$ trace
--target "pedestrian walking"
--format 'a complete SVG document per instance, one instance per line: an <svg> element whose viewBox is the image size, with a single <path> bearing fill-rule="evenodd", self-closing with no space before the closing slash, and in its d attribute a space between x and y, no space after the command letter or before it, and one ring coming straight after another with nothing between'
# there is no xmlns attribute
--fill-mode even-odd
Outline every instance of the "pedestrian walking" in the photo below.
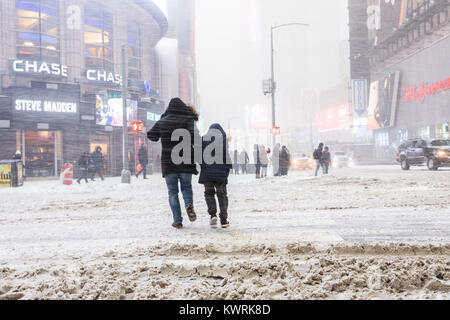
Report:
<svg viewBox="0 0 450 320"><path fill-rule="evenodd" d="M235 175L239 175L240 172L238 160L239 158L239 152L236 150L235 149L233 156L233 163L234 173Z"/></svg>
<svg viewBox="0 0 450 320"><path fill-rule="evenodd" d="M178 195L180 186L189 220L193 223L197 218L194 208L192 185L192 175L198 175L195 162L195 158L196 148L199 148L201 153L201 138L195 123L199 119L192 107L188 107L180 98L174 98L170 102L168 107L160 119L147 134L149 140L157 142L161 139L162 148L161 165L162 175L166 182L169 194L169 203L173 216L174 221L172 226L179 229L183 227L183 221L180 203ZM174 164L172 157L172 152L182 141L172 141L173 132L186 130L190 137L190 141L184 141L190 149L191 158L187 163L184 161L180 164ZM185 155L182 151L180 156Z"/></svg>
<svg viewBox="0 0 450 320"><path fill-rule="evenodd" d="M217 205L215 195L218 199L220 212L219 214L221 226L226 229L229 225L228 218L228 202L227 187L229 174L232 169L231 160L229 156L227 144L227 136L220 124L214 124L210 126L208 133L202 138L202 147L203 153L210 144L215 142L214 138L217 131L221 133L222 144L223 148L223 159L220 159L218 164L217 161L215 151L213 149L211 156L215 161L210 164L209 161L202 161L199 183L204 185L205 189L205 198L210 218L210 224L213 226L217 225Z"/></svg>
<svg viewBox="0 0 450 320"><path fill-rule="evenodd" d="M240 160L241 170L244 175L248 174L248 164L250 160L248 154L245 149L243 149L240 154Z"/></svg>
<svg viewBox="0 0 450 320"><path fill-rule="evenodd" d="M142 144L138 152L138 158L140 166L141 166L140 171L136 173L136 178L139 178L139 176L142 172L143 174L143 178L146 179L147 179L147 175L148 157L148 151L146 146L144 145L146 144Z"/></svg>
<svg viewBox="0 0 450 320"><path fill-rule="evenodd" d="M316 165L315 176L318 176L319 169L322 168L322 171L325 172L325 171L322 159L324 143L320 143L317 149L314 151L313 156L313 157L316 161Z"/></svg>
<svg viewBox="0 0 450 320"><path fill-rule="evenodd" d="M17 150L13 156L13 160L17 160L21 161L22 159L22 155L21 151Z"/></svg>
<svg viewBox="0 0 450 320"><path fill-rule="evenodd" d="M255 168L256 179L260 179L261 177L261 160L260 156L259 145L255 144L254 146L254 150L253 154L254 158Z"/></svg>
<svg viewBox="0 0 450 320"><path fill-rule="evenodd" d="M272 163L273 171L274 176L280 176L280 161L279 157L281 149L281 147L280 143L277 143L274 147L273 154L271 158Z"/></svg>
<svg viewBox="0 0 450 320"><path fill-rule="evenodd" d="M80 174L79 179L78 177L77 183L80 184L82 179L84 179L87 184L88 182L88 172L89 160L89 156L88 152L84 152L80 157L78 160L78 166Z"/></svg>
<svg viewBox="0 0 450 320"><path fill-rule="evenodd" d="M103 182L104 178L104 177L102 173L102 170L104 166L104 157L102 153L102 149L99 145L92 154L91 157L94 169L94 171L92 175L91 176L91 180L95 182L95 177L97 173Z"/></svg>
<svg viewBox="0 0 450 320"><path fill-rule="evenodd" d="M287 176L288 174L289 169L290 165L290 155L289 151L286 146L283 146L280 152L279 160L280 164L280 175L283 176Z"/></svg>
<svg viewBox="0 0 450 320"><path fill-rule="evenodd" d="M329 147L325 147L325 148L322 155L322 160L324 168L324 174L328 174L330 166L331 166L331 155L329 151Z"/></svg>
<svg viewBox="0 0 450 320"><path fill-rule="evenodd" d="M261 167L261 177L263 178L267 177L267 171L269 163L268 153L267 152L264 145L261 145L260 148Z"/></svg>

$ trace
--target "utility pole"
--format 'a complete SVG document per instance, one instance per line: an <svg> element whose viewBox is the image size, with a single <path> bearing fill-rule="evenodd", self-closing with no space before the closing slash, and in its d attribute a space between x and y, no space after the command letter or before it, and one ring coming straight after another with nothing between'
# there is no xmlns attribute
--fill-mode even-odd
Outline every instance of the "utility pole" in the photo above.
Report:
<svg viewBox="0 0 450 320"><path fill-rule="evenodd" d="M128 158L128 134L127 103L128 87L127 89L128 84L127 67L127 49L126 45L122 45L122 96L123 118L123 168L121 178L122 183L131 184L131 173L129 169Z"/></svg>
<svg viewBox="0 0 450 320"><path fill-rule="evenodd" d="M272 106L272 128L276 127L276 107L275 102L276 85L274 73L274 48L273 31L276 29L289 26L309 26L308 24L300 23L287 23L289 24L284 24L275 26L271 26L271 77L270 81ZM273 131L272 134L272 142L273 146L272 146L274 149L276 142L276 136Z"/></svg>
<svg viewBox="0 0 450 320"><path fill-rule="evenodd" d="M271 27L271 93L272 113L272 130L276 125L276 112L275 97L276 85L274 75L274 52L273 33L274 27ZM274 148L276 143L276 136L272 131L272 148Z"/></svg>

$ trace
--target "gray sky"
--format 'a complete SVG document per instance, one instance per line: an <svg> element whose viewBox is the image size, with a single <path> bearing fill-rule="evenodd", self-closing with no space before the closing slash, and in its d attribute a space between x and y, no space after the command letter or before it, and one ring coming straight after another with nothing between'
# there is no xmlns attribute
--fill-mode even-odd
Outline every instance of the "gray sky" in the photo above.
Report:
<svg viewBox="0 0 450 320"><path fill-rule="evenodd" d="M262 95L262 80L270 78L270 25L294 22L301 22L311 24L309 28L291 27L277 30L275 34L275 77L278 84L277 115L281 126L293 126L299 114L292 114L292 110L296 111L302 90L313 89L319 92L338 83L348 75L345 65L347 57L345 46L348 46L347 15L347 0L320 0L316 1L294 0L197 0L196 5L196 49L198 68L198 87L200 95L200 102L206 126L214 122L221 122L226 128L229 118L244 117L245 106L260 105L266 108L270 108L270 97ZM240 119L230 119L234 126L245 125Z"/></svg>

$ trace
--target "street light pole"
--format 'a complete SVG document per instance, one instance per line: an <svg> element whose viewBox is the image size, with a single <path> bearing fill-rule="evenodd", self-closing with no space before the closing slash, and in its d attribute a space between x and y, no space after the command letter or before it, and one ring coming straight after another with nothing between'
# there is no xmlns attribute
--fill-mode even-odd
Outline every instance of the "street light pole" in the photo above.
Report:
<svg viewBox="0 0 450 320"><path fill-rule="evenodd" d="M271 27L271 93L272 113L272 130L276 125L276 115L275 94L276 88L274 76L274 52L273 33L274 27ZM272 131L272 148L274 148L276 143L276 136Z"/></svg>
<svg viewBox="0 0 450 320"><path fill-rule="evenodd" d="M276 85L274 73L274 50L273 31L280 28L290 26L309 26L308 24L300 23L287 23L289 24L284 24L275 26L271 26L271 83L272 117L272 127L273 129L276 125L276 104L275 97L276 89ZM275 147L276 141L276 136L272 131L272 140L273 148Z"/></svg>
<svg viewBox="0 0 450 320"><path fill-rule="evenodd" d="M122 183L131 184L131 173L129 169L128 158L128 135L127 102L128 87L127 66L127 49L126 45L122 45L122 58L122 97L123 119L123 169L121 175L121 179Z"/></svg>

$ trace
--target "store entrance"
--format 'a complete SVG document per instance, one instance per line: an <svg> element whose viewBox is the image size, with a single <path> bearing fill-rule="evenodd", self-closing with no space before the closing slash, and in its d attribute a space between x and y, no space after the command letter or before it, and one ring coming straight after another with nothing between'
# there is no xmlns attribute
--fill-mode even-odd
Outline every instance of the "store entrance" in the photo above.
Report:
<svg viewBox="0 0 450 320"><path fill-rule="evenodd" d="M110 141L111 139L109 134L98 133L96 134L91 135L90 140L90 151L91 153L95 152L96 148L99 147L101 148L101 153L103 154L104 158L104 167L102 168L104 176L110 176L111 174L111 160L110 162L111 157L110 152L111 154Z"/></svg>
<svg viewBox="0 0 450 320"><path fill-rule="evenodd" d="M57 176L59 168L61 165L62 154L61 141L61 133L56 131L24 131L17 137L22 141L18 141L23 151L23 156L25 167L25 173L27 177L50 177Z"/></svg>

